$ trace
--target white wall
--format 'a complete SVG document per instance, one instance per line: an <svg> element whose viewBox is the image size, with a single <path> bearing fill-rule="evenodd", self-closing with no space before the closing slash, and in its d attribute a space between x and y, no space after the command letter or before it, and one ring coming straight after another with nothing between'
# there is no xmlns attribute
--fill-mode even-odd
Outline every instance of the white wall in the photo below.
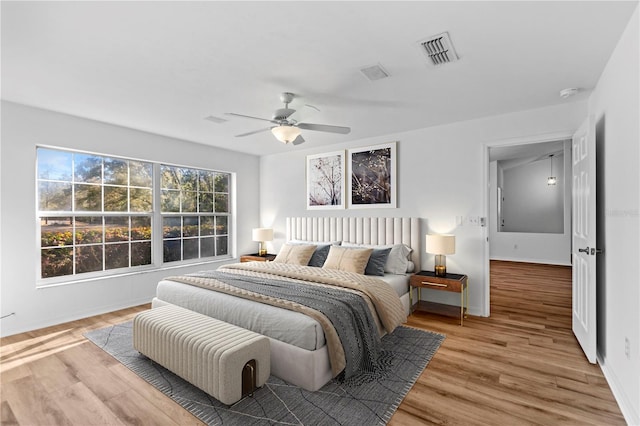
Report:
<svg viewBox="0 0 640 426"><path fill-rule="evenodd" d="M554 234L550 233L498 232L497 219L497 197L495 186L499 181L497 166L495 160L490 164L489 214L490 218L489 223L490 256L491 260L502 260L561 265L571 265L571 151L569 141L565 145L563 159L564 183L563 200L564 208L562 233ZM542 186L546 190L546 176L550 170L546 168L541 178L545 179ZM563 180L559 170L556 174L558 180Z"/></svg>
<svg viewBox="0 0 640 426"><path fill-rule="evenodd" d="M457 123L368 139L317 149L301 150L301 146L292 148L290 153L261 157L261 222L266 226L274 226L275 237L271 251L277 251L285 239L285 216L414 216L422 218L420 232L453 232L456 236L456 254L447 256L447 271L468 274L470 286L470 313L475 315L484 314L485 233L483 228L465 223L457 228L455 217L482 216L484 207L483 175L486 171L483 144L497 140L552 133L573 133L586 115L586 103L578 102L540 109ZM383 143L397 140L398 198L398 209L307 211L305 207L305 155ZM460 302L454 293L424 291L422 297L455 305ZM433 256L423 252L421 269L433 269ZM312 142L313 135L310 131L304 138Z"/></svg>
<svg viewBox="0 0 640 426"><path fill-rule="evenodd" d="M521 165L504 170L503 191L503 215L504 225L501 231L506 232L555 233L560 234L564 233L564 169L563 165L564 155L557 155L554 176L558 176L556 185L548 185L547 180L550 175L550 160L541 160Z"/></svg>
<svg viewBox="0 0 640 426"><path fill-rule="evenodd" d="M636 425L640 424L640 191L640 119L640 74L639 11L637 7L635 12L611 57L589 101L589 113L594 117L597 124L597 142L603 151L599 155L604 173L604 195L601 190L597 195L597 203L604 203L604 225L604 241L598 241L597 246L605 250L597 265L600 270L598 286L598 347L599 361L628 423ZM630 341L630 357L625 356L625 337Z"/></svg>
<svg viewBox="0 0 640 426"><path fill-rule="evenodd" d="M36 235L35 164L36 144L44 144L67 148L196 167L210 168L237 173L236 228L237 253L254 252L256 247L251 240L251 228L259 226L259 208L256 201L259 196L259 157L206 146L16 104L2 102L2 128L1 189L2 268L0 277L1 315L16 313L1 320L1 332L3 336L148 302L154 295L157 281L167 275L216 267L219 263L140 273L125 276L97 279L86 282L36 289L36 266L39 261L38 239Z"/></svg>

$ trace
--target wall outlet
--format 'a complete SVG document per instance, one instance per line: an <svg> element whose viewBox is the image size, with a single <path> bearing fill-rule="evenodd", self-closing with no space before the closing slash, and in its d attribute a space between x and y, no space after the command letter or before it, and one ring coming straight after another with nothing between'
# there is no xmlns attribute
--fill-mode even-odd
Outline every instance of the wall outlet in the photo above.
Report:
<svg viewBox="0 0 640 426"><path fill-rule="evenodd" d="M627 359L631 359L630 348L630 342L628 337L625 337L625 357L626 355Z"/></svg>
<svg viewBox="0 0 640 426"><path fill-rule="evenodd" d="M467 218L467 222L471 225L475 226L479 226L479 217L475 216L468 216Z"/></svg>

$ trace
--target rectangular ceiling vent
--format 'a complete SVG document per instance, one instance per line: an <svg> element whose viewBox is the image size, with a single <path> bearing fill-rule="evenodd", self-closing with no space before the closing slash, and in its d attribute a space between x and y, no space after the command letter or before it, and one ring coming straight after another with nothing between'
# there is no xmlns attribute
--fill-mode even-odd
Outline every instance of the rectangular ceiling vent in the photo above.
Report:
<svg viewBox="0 0 640 426"><path fill-rule="evenodd" d="M437 66L459 60L447 31L443 33L418 42L422 51L427 57L431 65Z"/></svg>
<svg viewBox="0 0 640 426"><path fill-rule="evenodd" d="M360 71L369 81L374 81L389 77L389 73L379 64L377 64L367 67L363 67Z"/></svg>

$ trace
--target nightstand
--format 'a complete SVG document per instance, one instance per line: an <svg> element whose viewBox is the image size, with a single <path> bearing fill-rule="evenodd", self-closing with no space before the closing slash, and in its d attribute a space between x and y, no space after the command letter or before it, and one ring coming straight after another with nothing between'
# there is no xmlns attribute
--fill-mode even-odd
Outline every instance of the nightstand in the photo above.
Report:
<svg viewBox="0 0 640 426"><path fill-rule="evenodd" d="M243 255L240 256L240 262L247 262L256 261L269 262L274 260L276 256L275 254L267 254L264 256L260 256L256 253L253 254Z"/></svg>
<svg viewBox="0 0 640 426"><path fill-rule="evenodd" d="M413 298L413 288L418 288L418 300L415 306L415 311L425 311L442 315L459 317L461 327L468 309L468 279L466 275L453 274L448 273L443 277L435 276L435 273L431 271L420 271L410 277L410 284L411 288L410 295L410 302L412 313L414 309ZM456 292L460 293L460 308L455 306L421 300L421 288L427 288L442 291Z"/></svg>

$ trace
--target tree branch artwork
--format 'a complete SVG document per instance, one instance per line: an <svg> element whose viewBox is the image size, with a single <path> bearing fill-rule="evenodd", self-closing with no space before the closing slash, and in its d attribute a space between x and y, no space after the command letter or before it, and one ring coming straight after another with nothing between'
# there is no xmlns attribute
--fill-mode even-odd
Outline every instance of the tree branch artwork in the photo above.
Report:
<svg viewBox="0 0 640 426"><path fill-rule="evenodd" d="M372 208L389 207L396 208L395 191L396 186L395 165L395 143L367 147L349 150L350 166L349 174L350 178L350 208Z"/></svg>
<svg viewBox="0 0 640 426"><path fill-rule="evenodd" d="M345 156L343 151L339 151L325 154L307 156L307 209L337 209L344 208L344 180Z"/></svg>

